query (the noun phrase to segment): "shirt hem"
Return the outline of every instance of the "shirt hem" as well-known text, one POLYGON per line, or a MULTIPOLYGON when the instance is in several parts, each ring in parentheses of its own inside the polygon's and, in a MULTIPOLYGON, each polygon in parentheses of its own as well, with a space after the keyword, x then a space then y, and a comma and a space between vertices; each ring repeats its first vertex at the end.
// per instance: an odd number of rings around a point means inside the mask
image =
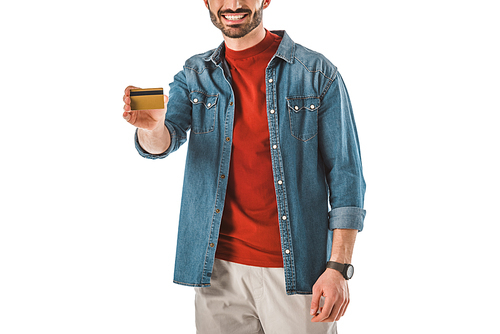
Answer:
POLYGON ((209 283, 187 283, 174 280, 173 279, 173 283, 180 285, 194 287, 209 287, 212 285, 209 283))
POLYGON ((216 255, 216 259, 217 259, 229 262, 236 263, 242 265, 257 267, 268 268, 284 268, 283 264, 282 263, 279 265, 268 265, 260 263, 254 263, 240 260, 236 259, 230 259, 223 256, 221 257, 220 255, 216 255))

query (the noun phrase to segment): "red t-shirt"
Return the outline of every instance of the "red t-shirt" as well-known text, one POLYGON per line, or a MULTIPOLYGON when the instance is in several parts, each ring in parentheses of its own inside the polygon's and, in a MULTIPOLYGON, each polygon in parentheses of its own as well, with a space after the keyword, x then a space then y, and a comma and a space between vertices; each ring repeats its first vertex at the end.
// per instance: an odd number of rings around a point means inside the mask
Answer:
POLYGON ((241 51, 234 51, 226 48, 225 55, 233 80, 232 85, 235 96, 235 112, 232 148, 227 190, 216 256, 220 259, 247 265, 266 267, 283 267, 276 196, 274 187, 267 116, 265 73, 268 64, 276 52, 282 38, 267 31, 265 39, 254 47, 241 51))

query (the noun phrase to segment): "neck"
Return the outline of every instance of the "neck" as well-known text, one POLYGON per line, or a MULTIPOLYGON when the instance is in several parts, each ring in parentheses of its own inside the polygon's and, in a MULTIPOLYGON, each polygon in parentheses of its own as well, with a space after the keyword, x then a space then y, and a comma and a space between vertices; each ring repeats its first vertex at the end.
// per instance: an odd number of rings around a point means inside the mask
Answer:
POLYGON ((265 38, 266 34, 266 30, 264 28, 262 23, 249 33, 243 37, 238 39, 228 37, 223 35, 226 46, 230 49, 236 51, 241 51, 252 47, 256 45, 261 42, 265 38))

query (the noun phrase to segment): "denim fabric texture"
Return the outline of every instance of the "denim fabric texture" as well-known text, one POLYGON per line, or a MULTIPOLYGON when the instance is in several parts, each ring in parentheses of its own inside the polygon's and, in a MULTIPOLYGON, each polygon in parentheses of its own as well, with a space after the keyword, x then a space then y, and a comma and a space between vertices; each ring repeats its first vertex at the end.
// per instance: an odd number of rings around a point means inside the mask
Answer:
MULTIPOLYGON (((266 70, 267 112, 274 185, 278 206, 279 224, 287 294, 310 294, 314 283, 324 270, 330 255, 333 229, 363 229, 365 213, 363 207, 365 188, 357 132, 348 92, 336 67, 322 55, 293 42, 285 31, 272 31, 282 37, 282 42, 266 70)), ((143 157, 153 159, 164 158, 176 150, 189 139, 184 177, 174 276, 174 283, 198 287, 209 286, 213 266, 224 205, 231 154, 235 101, 231 83, 231 75, 224 57, 224 42, 216 49, 190 58, 171 83, 165 123, 171 135, 171 144, 166 153, 155 155, 144 152, 135 136, 136 148, 143 157)))

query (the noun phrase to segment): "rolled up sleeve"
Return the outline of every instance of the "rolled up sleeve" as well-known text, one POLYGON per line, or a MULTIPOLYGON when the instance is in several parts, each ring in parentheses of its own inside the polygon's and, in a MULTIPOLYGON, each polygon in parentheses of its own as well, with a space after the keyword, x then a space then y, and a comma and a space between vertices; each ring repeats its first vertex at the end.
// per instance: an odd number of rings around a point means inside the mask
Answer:
POLYGON ((138 129, 137 131, 136 129, 134 141, 135 139, 135 146, 138 152, 142 157, 150 159, 161 159, 166 157, 171 153, 173 152, 175 147, 177 146, 175 142, 177 139, 173 126, 166 122, 165 121, 165 125, 169 131, 170 135, 171 142, 169 148, 164 152, 160 154, 152 154, 144 150, 141 146, 139 142, 137 133, 138 129))
POLYGON ((355 207, 343 207, 334 209, 329 212, 329 230, 340 229, 355 229, 359 231, 363 230, 364 223, 364 219, 366 215, 366 211, 363 209, 355 207))

